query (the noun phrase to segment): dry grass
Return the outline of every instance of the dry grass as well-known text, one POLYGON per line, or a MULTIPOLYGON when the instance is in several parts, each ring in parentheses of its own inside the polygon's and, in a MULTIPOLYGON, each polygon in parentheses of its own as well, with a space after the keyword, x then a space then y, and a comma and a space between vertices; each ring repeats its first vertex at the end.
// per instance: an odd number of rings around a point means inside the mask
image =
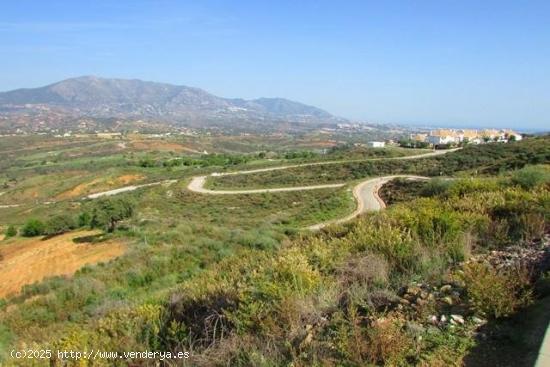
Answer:
POLYGON ((185 146, 177 143, 167 141, 159 140, 137 140, 131 142, 131 147, 136 150, 141 151, 165 151, 184 152, 184 151, 196 153, 196 151, 185 146))
POLYGON ((47 277, 64 275, 69 276, 85 265, 108 260, 122 255, 126 249, 126 245, 115 241, 111 241, 95 244, 77 244, 73 242, 74 238, 96 234, 96 231, 79 231, 58 236, 45 240, 38 238, 23 239, 19 238, 14 239, 0 246, 0 253, 1 257, 0 264, 0 298, 19 292, 24 285, 31 284, 47 277))
POLYGON ((108 182, 114 185, 126 185, 142 179, 144 178, 144 176, 136 174, 128 174, 120 176, 119 177, 111 181, 108 182))
POLYGON ((88 191, 92 187, 96 185, 102 181, 99 179, 95 179, 89 182, 80 184, 67 191, 63 192, 56 196, 56 199, 68 199, 80 196, 88 191))
POLYGON ((144 178, 144 176, 136 174, 126 174, 107 181, 101 178, 97 178, 89 182, 80 184, 67 191, 63 192, 56 196, 56 199, 60 200, 69 199, 86 195, 93 193, 116 188, 138 181, 144 178))

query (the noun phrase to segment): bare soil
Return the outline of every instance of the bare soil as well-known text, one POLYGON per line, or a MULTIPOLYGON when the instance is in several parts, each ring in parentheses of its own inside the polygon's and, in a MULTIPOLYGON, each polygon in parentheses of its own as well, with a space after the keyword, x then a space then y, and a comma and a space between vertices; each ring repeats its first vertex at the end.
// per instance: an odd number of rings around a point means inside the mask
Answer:
POLYGON ((120 242, 111 240, 97 244, 88 243, 78 244, 73 242, 73 238, 95 235, 97 231, 78 231, 61 235, 45 240, 41 238, 31 238, 27 239, 17 238, 11 240, 5 244, 0 244, 0 283, 0 298, 9 295, 18 293, 24 285, 31 284, 52 276, 69 276, 85 265, 106 261, 122 255, 126 250, 127 246, 120 242))

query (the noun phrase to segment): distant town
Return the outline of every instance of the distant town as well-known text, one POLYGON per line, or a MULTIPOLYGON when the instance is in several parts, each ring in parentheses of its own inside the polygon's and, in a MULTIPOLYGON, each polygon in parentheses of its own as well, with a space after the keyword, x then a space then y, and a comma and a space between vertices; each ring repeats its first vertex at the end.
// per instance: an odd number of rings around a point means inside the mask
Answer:
POLYGON ((509 129, 485 129, 481 130, 471 129, 437 129, 429 132, 428 134, 420 133, 410 135, 410 140, 414 141, 427 143, 431 145, 453 144, 466 143, 479 144, 489 142, 500 142, 517 141, 522 139, 522 135, 519 133, 509 129))
POLYGON ((387 145, 399 145, 403 147, 414 148, 429 148, 427 147, 440 148, 462 146, 468 144, 479 144, 496 142, 501 143, 506 143, 512 141, 520 141, 523 137, 521 133, 508 129, 435 129, 428 132, 418 132, 410 133, 407 138, 403 138, 398 141, 390 139, 382 141, 368 141, 365 146, 373 148, 382 148, 387 145))

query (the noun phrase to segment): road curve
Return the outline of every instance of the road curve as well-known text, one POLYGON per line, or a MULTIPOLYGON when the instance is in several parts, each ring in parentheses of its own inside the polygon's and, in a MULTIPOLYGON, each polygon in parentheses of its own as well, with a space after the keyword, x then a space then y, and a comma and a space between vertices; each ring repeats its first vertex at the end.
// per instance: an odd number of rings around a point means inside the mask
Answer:
POLYGON ((188 184, 187 188, 191 191, 204 194, 220 195, 227 194, 254 194, 258 193, 281 192, 311 190, 329 188, 333 188, 342 187, 346 184, 343 183, 306 186, 286 187, 282 188, 256 189, 246 190, 212 190, 204 188, 204 186, 207 176, 197 176, 192 178, 191 182, 188 184))
POLYGON ((345 217, 309 226, 308 229, 313 230, 318 230, 329 225, 333 224, 346 222, 368 211, 377 211, 385 208, 387 206, 379 196, 378 192, 382 185, 395 178, 406 178, 414 180, 425 180, 429 177, 409 175, 393 175, 391 176, 387 176, 374 178, 363 181, 355 186, 353 189, 353 195, 357 205, 356 209, 352 213, 345 217))
MULTIPOLYGON (((385 183, 395 178, 399 177, 413 179, 428 179, 427 177, 410 175, 392 175, 368 179, 356 185, 353 189, 353 195, 357 205, 355 211, 345 217, 317 224, 307 227, 309 230, 318 230, 330 224, 341 223, 348 221, 367 211, 375 211, 385 208, 385 204, 378 195, 379 188, 385 183)), ((274 192, 282 192, 344 187, 345 183, 278 188, 241 190, 216 190, 206 189, 204 186, 208 176, 202 175, 193 177, 187 187, 190 191, 203 194, 219 195, 240 194, 252 194, 274 192)), ((264 168, 231 172, 217 173, 210 174, 211 177, 259 173, 263 172, 288 169, 291 168, 333 164, 354 162, 388 160, 410 160, 441 155, 461 149, 460 147, 454 149, 434 151, 433 152, 401 157, 364 159, 340 161, 330 161, 299 164, 264 168)))

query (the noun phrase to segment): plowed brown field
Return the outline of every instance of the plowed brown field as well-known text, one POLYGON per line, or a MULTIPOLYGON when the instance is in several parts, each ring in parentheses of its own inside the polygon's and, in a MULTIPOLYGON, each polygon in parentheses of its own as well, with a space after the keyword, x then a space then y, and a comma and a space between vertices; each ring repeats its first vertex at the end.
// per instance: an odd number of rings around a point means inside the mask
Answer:
POLYGON ((96 244, 86 243, 73 243, 73 238, 97 234, 93 231, 79 231, 58 236, 45 240, 39 238, 23 239, 19 238, 9 240, 10 242, 0 245, 0 298, 19 292, 24 285, 31 284, 47 277, 62 275, 69 276, 85 265, 109 260, 124 254, 127 245, 116 241, 108 241, 96 244))

